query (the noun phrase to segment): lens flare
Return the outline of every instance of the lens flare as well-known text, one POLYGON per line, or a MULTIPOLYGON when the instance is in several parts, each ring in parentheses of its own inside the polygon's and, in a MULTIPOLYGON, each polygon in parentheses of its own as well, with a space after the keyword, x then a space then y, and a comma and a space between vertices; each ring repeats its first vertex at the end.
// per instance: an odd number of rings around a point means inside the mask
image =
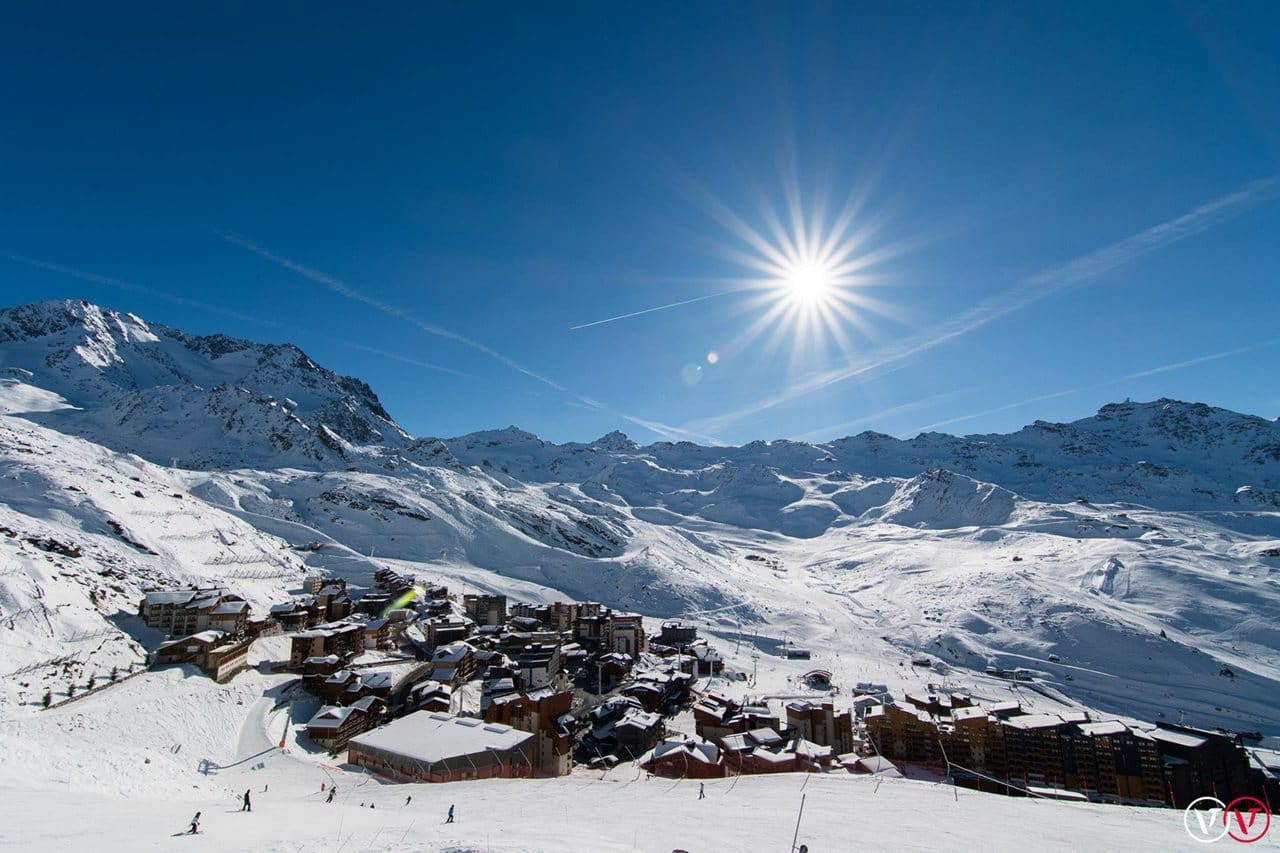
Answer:
POLYGON ((412 587, 389 604, 382 612, 381 617, 386 619, 392 611, 404 608, 410 603, 416 599, 425 597, 425 590, 418 587, 412 587))

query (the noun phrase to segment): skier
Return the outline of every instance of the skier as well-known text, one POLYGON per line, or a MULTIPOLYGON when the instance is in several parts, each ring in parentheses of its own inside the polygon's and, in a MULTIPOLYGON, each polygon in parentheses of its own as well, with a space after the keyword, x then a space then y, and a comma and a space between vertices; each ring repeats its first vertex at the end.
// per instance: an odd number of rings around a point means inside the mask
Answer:
POLYGON ((252 811, 251 807, 250 790, 247 788, 243 796, 242 811, 252 811))
POLYGON ((454 823, 454 806, 452 803, 448 809, 448 813, 446 823, 454 823))
POLYGON ((268 791, 269 785, 270 784, 265 784, 264 786, 263 793, 265 793, 268 791))
POLYGON ((326 799, 326 803, 332 803, 336 794, 336 786, 331 788, 328 794, 326 799))
POLYGON ((200 830, 198 830, 201 814, 201 812, 197 811, 191 821, 191 825, 188 834, 195 834, 200 830))
POLYGON ((700 800, 705 799, 705 790, 704 783, 700 783, 699 788, 699 792, 698 799, 700 800))
POLYGON ((405 807, 406 806, 407 807, 410 803, 412 798, 411 795, 406 797, 405 807))

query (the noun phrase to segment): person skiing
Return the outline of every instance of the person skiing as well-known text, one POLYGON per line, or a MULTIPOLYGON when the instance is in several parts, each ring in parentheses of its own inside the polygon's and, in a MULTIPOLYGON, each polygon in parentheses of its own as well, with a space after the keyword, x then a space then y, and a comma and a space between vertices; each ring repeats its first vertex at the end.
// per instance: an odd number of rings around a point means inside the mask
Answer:
POLYGON ((407 807, 410 803, 412 798, 411 795, 406 797, 405 807, 406 806, 407 807))
POLYGON ((705 798, 705 790, 704 783, 700 783, 699 788, 699 792, 698 799, 701 800, 705 798))
POLYGON ((336 794, 336 785, 330 789, 326 799, 326 803, 332 803, 336 794))
POLYGON ((448 810, 447 818, 445 822, 448 823, 454 823, 454 806, 455 805, 451 804, 448 810))
POLYGON ((192 819, 188 834, 196 834, 198 831, 201 816, 201 812, 197 811, 192 819))
POLYGON ((243 796, 242 811, 252 812, 250 796, 250 790, 246 789, 243 796))

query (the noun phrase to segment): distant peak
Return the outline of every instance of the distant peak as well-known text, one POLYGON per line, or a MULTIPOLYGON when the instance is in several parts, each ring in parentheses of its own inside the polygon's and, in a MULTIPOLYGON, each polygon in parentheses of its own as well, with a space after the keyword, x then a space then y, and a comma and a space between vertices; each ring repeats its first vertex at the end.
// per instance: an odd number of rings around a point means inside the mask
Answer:
POLYGON ((618 430, 614 430, 604 435, 592 442, 592 445, 603 449, 617 451, 629 451, 637 449, 638 445, 633 441, 624 433, 618 430))

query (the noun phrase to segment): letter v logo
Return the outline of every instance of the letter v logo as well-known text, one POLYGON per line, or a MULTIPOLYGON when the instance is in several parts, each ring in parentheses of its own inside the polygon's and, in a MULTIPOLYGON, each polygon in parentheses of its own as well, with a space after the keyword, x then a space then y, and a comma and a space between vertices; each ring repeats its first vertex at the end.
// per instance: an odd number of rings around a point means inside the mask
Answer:
POLYGON ((1210 843, 1218 841, 1227 834, 1228 826, 1223 816, 1227 806, 1215 797, 1201 797, 1192 802, 1184 812, 1184 827, 1189 835, 1197 842, 1210 843))

